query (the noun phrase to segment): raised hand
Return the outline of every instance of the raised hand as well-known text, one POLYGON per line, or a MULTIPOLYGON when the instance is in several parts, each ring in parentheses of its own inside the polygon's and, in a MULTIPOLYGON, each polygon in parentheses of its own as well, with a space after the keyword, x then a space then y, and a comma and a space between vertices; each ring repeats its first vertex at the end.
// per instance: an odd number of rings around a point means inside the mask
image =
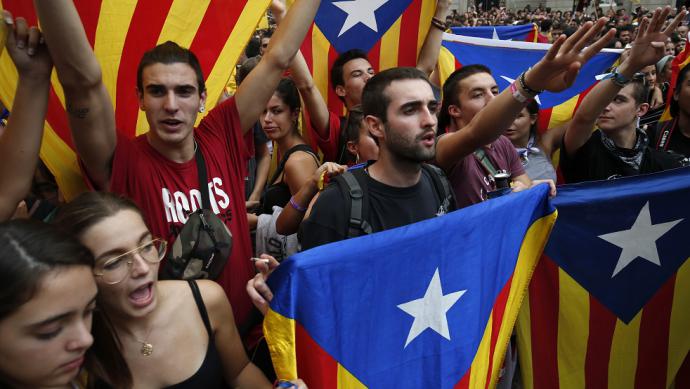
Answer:
POLYGON ((22 77, 41 78, 49 78, 53 66, 51 58, 47 48, 43 41, 41 33, 36 26, 28 27, 25 18, 18 17, 15 21, 11 15, 6 9, 3 13, 4 27, 8 30, 5 45, 9 54, 17 69, 18 74, 22 77))
POLYGON ((597 36, 606 24, 607 18, 600 18, 596 23, 588 22, 583 25, 571 36, 567 38, 563 35, 559 36, 547 53, 537 64, 525 74, 525 84, 535 90, 546 90, 554 92, 561 91, 571 86, 582 66, 605 46, 615 34, 615 29, 610 30, 588 47, 584 47, 597 36))
POLYGON ((655 10, 651 19, 645 18, 641 21, 638 34, 636 38, 633 42, 628 61, 629 65, 636 71, 646 66, 654 64, 664 55, 665 44, 667 40, 687 13, 685 10, 679 12, 670 24, 662 31, 662 28, 672 9, 668 6, 663 9, 659 8, 655 10))

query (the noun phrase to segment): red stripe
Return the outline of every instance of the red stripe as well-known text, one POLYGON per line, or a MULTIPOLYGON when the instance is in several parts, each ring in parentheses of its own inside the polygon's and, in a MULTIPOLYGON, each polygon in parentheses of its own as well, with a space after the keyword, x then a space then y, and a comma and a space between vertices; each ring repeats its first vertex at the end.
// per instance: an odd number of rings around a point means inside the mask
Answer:
POLYGON ((2 0, 2 7, 7 10, 11 13, 14 18, 23 17, 27 22, 28 26, 33 26, 37 25, 37 17, 33 5, 33 1, 21 0, 2 0))
POLYGON ((376 73, 380 72, 380 66, 379 68, 380 63, 381 49, 381 42, 380 40, 376 42, 376 43, 368 53, 367 56, 370 62, 376 73))
POLYGON ((471 374, 471 367, 470 367, 460 380, 454 387, 454 389, 469 389, 470 380, 471 374))
POLYGON ((690 353, 688 353, 685 358, 683 363, 680 367, 675 377, 675 387, 679 389, 682 388, 690 388, 690 353))
MULTIPOLYGON (((403 14, 401 20, 400 36, 398 43, 398 66, 407 66, 412 67, 416 66, 417 60, 417 44, 419 32, 420 17, 422 9, 422 0, 413 0, 403 14)), ((385 55, 393 55, 396 53, 382 53, 385 55)))
MULTIPOLYGON (((220 54, 243 11, 246 1, 224 1, 212 0, 208 6, 194 38, 189 48, 198 57, 205 79, 210 74, 220 54)), ((235 44, 243 46, 248 42, 232 42, 235 44)))
POLYGON ((488 368, 485 387, 488 388, 491 381, 491 375, 493 367, 493 360, 497 342, 503 319, 505 313, 505 309, 512 284, 512 274, 497 297, 493 307, 491 339, 489 353, 488 368))
POLYGON ((536 268, 529 287, 532 354, 532 373, 534 380, 534 389, 555 389, 559 388, 557 354, 559 294, 558 273, 558 267, 548 256, 544 255, 536 268))
POLYGON ((337 362, 316 343, 302 326, 299 322, 295 322, 296 353, 298 376, 307 383, 311 388, 337 388, 337 362))
POLYGON ((553 107, 545 109, 539 110, 537 122, 537 129, 540 135, 544 133, 548 130, 549 123, 553 112, 553 107))
POLYGON ((312 23, 308 31, 300 49, 303 56, 308 66, 310 73, 313 74, 313 46, 312 48, 313 43, 312 36, 313 32, 314 24, 312 23))
POLYGON ((587 349, 585 361, 585 387, 590 388, 606 388, 608 385, 608 369, 613 336, 616 324, 616 317, 606 308, 593 297, 590 295, 589 330, 587 349))
POLYGON ((122 55, 120 61, 116 88, 117 92, 116 101, 116 112, 115 112, 117 128, 125 134, 132 137, 135 135, 138 112, 138 100, 135 91, 137 66, 144 53, 155 46, 172 4, 172 0, 149 0, 138 2, 134 11, 124 44, 122 55))
POLYGON ((330 75, 330 70, 333 64, 339 55, 333 46, 329 45, 328 56, 328 63, 329 65, 327 70, 328 74, 328 106, 330 111, 341 117, 343 110, 343 103, 340 98, 335 92, 330 75))
POLYGON ((459 61, 456 57, 454 57, 455 67, 456 70, 462 67, 461 63, 459 61))
POLYGON ((95 46, 95 38, 99 19, 102 0, 75 0, 74 3, 76 7, 83 25, 88 40, 92 48, 95 46))
POLYGON ((675 274, 666 282, 645 306, 642 315, 639 333, 638 357, 635 384, 635 388, 641 389, 666 388, 666 382, 670 325, 675 283, 675 274))

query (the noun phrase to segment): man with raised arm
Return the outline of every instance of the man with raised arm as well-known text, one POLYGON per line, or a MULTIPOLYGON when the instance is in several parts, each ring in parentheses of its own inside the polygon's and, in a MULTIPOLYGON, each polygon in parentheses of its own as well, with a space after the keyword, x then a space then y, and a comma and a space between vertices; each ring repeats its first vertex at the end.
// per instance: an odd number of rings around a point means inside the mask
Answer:
POLYGON ((186 221, 190 212, 200 208, 201 191, 208 191, 211 207, 232 233, 232 250, 222 275, 217 280, 225 289, 231 301, 237 325, 241 332, 249 316, 251 305, 244 289, 245 282, 255 274, 251 262, 251 246, 244 202, 245 152, 243 136, 256 122, 300 45, 319 6, 320 0, 299 0, 294 3, 283 24, 274 34, 268 51, 257 66, 243 82, 234 96, 211 110, 195 130, 194 124, 199 112, 205 112, 206 91, 199 63, 194 54, 172 42, 166 42, 145 53, 137 70, 137 91, 140 109, 145 112, 150 132, 131 140, 119 135, 116 130, 112 103, 102 81, 101 69, 89 44, 79 17, 71 0, 35 0, 35 6, 64 91, 71 129, 84 174, 93 188, 112 191, 132 198, 138 203, 153 234, 171 241, 186 221), (202 152, 207 170, 208 185, 199 185, 195 152, 197 148, 202 152))
POLYGON ((647 90, 643 74, 635 74, 647 65, 654 64, 664 55, 664 43, 686 13, 681 11, 669 26, 662 31, 663 25, 670 11, 669 6, 662 10, 657 8, 651 19, 643 18, 637 36, 632 45, 630 55, 608 77, 597 84, 583 100, 566 130, 562 148, 560 165, 567 183, 606 179, 655 172, 683 165, 682 156, 653 149, 646 134, 637 125, 638 119, 646 113, 649 107, 646 102, 647 90), (596 125, 598 129, 592 132, 596 125))

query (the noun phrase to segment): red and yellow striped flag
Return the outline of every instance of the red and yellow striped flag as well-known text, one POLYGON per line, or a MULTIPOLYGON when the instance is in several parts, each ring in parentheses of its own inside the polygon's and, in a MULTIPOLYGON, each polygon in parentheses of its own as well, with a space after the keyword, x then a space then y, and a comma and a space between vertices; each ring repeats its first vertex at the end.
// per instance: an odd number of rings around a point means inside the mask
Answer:
MULTIPOLYGON (((676 56, 673 60, 671 64, 672 74, 670 82, 670 86, 667 95, 667 99, 666 101, 670 102, 673 97, 675 91, 675 87, 679 73, 684 67, 690 63, 690 45, 686 44, 683 51, 676 56)), ((661 122, 669 121, 673 119, 670 112, 670 103, 668 103, 660 121, 661 122)))
MULTIPOLYGON (((209 106, 215 105, 243 49, 268 5, 268 0, 75 0, 75 4, 82 21, 87 36, 102 67, 104 82, 114 105, 117 129, 131 138, 149 130, 144 114, 138 110, 138 103, 135 91, 137 65, 144 52, 165 41, 172 40, 184 47, 189 47, 198 57, 206 82, 209 106)), ((40 156, 55 176, 64 195, 69 200, 85 189, 78 166, 65 111, 65 104, 61 86, 54 73, 40 156)), ((0 99, 4 105, 11 107, 17 80, 17 73, 7 53, 3 52, 0 58, 0 99)), ((36 25, 36 18, 32 2, 27 0, 0 0, 1 7, 10 11, 15 16, 25 17, 30 25, 36 25)))

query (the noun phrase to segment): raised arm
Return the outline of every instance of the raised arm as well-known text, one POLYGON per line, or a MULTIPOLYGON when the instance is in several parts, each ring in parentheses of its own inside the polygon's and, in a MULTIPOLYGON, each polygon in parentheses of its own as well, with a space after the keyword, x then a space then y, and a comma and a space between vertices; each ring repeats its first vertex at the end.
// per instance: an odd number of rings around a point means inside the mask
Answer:
POLYGON ((111 163, 116 143, 116 132, 113 105, 102 80, 101 68, 89 43, 79 16, 71 0, 34 0, 36 11, 61 84, 64 90, 69 122, 77 151, 91 180, 98 189, 108 189, 111 170, 111 163))
MULTIPOLYGON (((570 37, 566 39, 564 35, 560 36, 554 43, 545 56, 533 67, 524 73, 524 83, 532 90, 546 90, 555 92, 563 90, 572 85, 582 65, 604 47, 615 31, 610 31, 585 49, 585 45, 598 35, 605 25, 606 19, 601 17, 595 24, 587 22, 570 37)), ((451 168, 458 161, 479 147, 487 144, 498 138, 512 122, 527 102, 518 102, 509 87, 492 100, 463 128, 440 138, 438 142, 436 160, 439 166, 445 169, 451 168)), ((531 95, 516 82, 516 86, 523 96, 531 95)))
POLYGON ((237 107, 240 117, 240 123, 244 132, 248 131, 258 119, 266 104, 274 92, 283 73, 288 67, 299 48, 313 20, 321 0, 298 0, 292 6, 282 22, 273 35, 266 53, 256 67, 241 84, 235 96, 237 107))
POLYGON ((3 10, 4 28, 8 29, 6 43, 7 50, 17 69, 18 81, 13 105, 6 129, 0 138, 0 221, 8 220, 13 214, 18 204, 29 192, 37 164, 47 106, 52 64, 46 46, 40 43, 40 33, 36 27, 28 28, 25 20, 19 17, 14 24, 11 14, 3 10))
MULTIPOLYGON (((416 67, 429 76, 435 69, 439 54, 443 35, 443 31, 432 22, 430 25, 427 35, 419 54, 416 67)), ((433 17, 444 24, 449 11, 450 4, 450 0, 437 0, 436 9, 433 17)))
MULTIPOLYGON (((644 18, 641 23, 638 34, 632 45, 630 54, 615 71, 626 79, 632 78, 634 74, 647 65, 656 63, 663 55, 665 42, 685 15, 685 11, 679 13, 668 27, 662 31, 661 29, 670 11, 670 7, 655 10, 651 19, 644 18)), ((622 87, 611 79, 600 82, 588 93, 577 110, 565 133, 564 142, 566 151, 572 155, 585 144, 591 135, 592 130, 598 117, 615 97, 622 87)))

